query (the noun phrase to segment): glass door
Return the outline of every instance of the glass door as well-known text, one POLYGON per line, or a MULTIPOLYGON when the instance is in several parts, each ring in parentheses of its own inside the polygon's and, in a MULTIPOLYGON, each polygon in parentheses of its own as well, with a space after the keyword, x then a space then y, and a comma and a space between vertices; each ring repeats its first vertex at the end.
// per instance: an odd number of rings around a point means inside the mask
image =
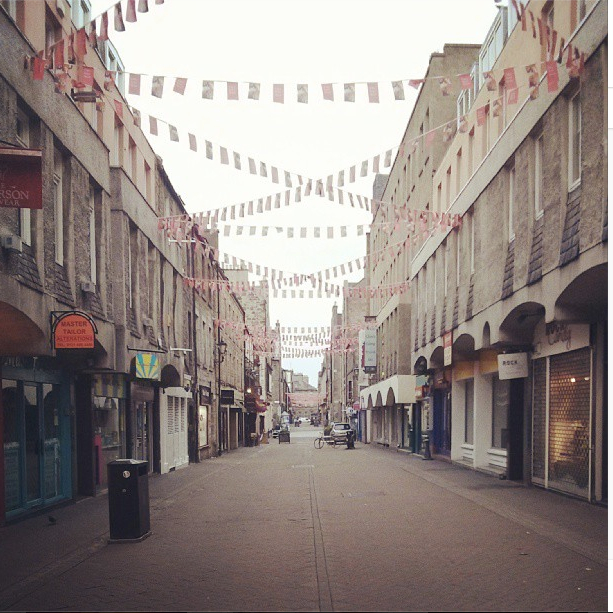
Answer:
POLYGON ((52 384, 42 384, 42 403, 44 434, 44 495, 46 499, 53 498, 61 494, 61 434, 60 425, 59 404, 57 396, 57 391, 52 384))
POLYGON ((21 417, 18 404, 18 394, 17 381, 4 379, 2 383, 2 400, 4 431, 4 460, 5 482, 5 506, 6 512, 14 511, 21 506, 22 473, 21 468, 22 443, 21 430, 21 417))
POLYGON ((151 403, 145 402, 137 402, 135 405, 136 408, 135 413, 135 448, 134 459, 150 461, 149 468, 151 469, 152 446, 151 427, 152 422, 151 403))
POLYGON ((25 436, 25 466, 26 500, 27 506, 34 506, 42 502, 41 482, 42 462, 41 428, 40 413, 37 396, 37 384, 24 384, 23 389, 25 436))

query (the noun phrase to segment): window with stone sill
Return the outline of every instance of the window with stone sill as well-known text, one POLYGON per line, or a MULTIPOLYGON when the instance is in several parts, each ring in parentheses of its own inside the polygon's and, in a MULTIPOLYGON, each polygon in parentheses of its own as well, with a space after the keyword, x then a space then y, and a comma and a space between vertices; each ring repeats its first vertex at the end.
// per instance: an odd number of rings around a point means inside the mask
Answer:
POLYGON ((570 99, 568 105, 568 123, 569 127, 568 144, 568 192, 573 190, 581 183, 581 103, 580 92, 576 92, 570 99))
POLYGON ((57 264, 64 265, 64 221, 63 198, 63 160, 60 152, 55 149, 55 155, 53 181, 53 192, 55 232, 55 260, 57 264))
POLYGON ((543 202, 543 135, 539 134, 535 139, 534 160, 534 203, 535 219, 539 219, 543 214, 544 207, 543 202))
POLYGON ((87 0, 72 0, 72 19, 73 23, 77 29, 82 28, 91 21, 91 3, 87 0))
MULTIPOLYGON (((18 144, 25 148, 30 148, 30 118, 22 109, 18 108, 16 122, 16 137, 18 144)), ((31 209, 19 209, 19 234, 23 242, 28 246, 32 244, 31 221, 31 209)))
POLYGON ((509 242, 513 241, 515 237, 515 167, 514 164, 509 167, 508 174, 509 189, 508 194, 508 234, 509 242))

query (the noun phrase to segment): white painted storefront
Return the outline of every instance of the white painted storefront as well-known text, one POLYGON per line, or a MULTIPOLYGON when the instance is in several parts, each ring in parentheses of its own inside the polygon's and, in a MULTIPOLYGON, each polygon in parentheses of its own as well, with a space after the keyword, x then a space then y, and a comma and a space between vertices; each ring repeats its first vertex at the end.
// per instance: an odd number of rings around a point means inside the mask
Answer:
POLYGON ((185 391, 182 387, 170 387, 165 389, 165 393, 160 395, 160 431, 161 473, 167 473, 171 470, 185 466, 189 464, 188 441, 188 402, 191 397, 190 393, 185 391))

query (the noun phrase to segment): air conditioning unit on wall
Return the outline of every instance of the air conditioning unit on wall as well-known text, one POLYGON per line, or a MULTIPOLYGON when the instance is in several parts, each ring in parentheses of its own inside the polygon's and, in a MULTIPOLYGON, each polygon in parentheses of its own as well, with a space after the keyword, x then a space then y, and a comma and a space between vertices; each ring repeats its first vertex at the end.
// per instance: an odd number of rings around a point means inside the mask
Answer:
POLYGON ((23 249, 22 244, 22 240, 20 236, 14 235, 10 235, 1 238, 1 243, 2 247, 8 251, 21 253, 23 249))

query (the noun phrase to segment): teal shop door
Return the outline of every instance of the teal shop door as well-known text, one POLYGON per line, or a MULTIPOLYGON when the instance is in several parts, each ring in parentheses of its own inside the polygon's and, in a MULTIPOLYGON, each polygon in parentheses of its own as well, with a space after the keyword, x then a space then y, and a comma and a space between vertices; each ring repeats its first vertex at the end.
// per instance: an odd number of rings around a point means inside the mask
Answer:
POLYGON ((5 483, 6 512, 9 516, 51 503, 64 496, 64 484, 67 480, 63 474, 69 474, 69 441, 66 437, 67 424, 63 423, 60 398, 60 386, 49 383, 34 383, 3 379, 2 387, 4 419, 5 483))

